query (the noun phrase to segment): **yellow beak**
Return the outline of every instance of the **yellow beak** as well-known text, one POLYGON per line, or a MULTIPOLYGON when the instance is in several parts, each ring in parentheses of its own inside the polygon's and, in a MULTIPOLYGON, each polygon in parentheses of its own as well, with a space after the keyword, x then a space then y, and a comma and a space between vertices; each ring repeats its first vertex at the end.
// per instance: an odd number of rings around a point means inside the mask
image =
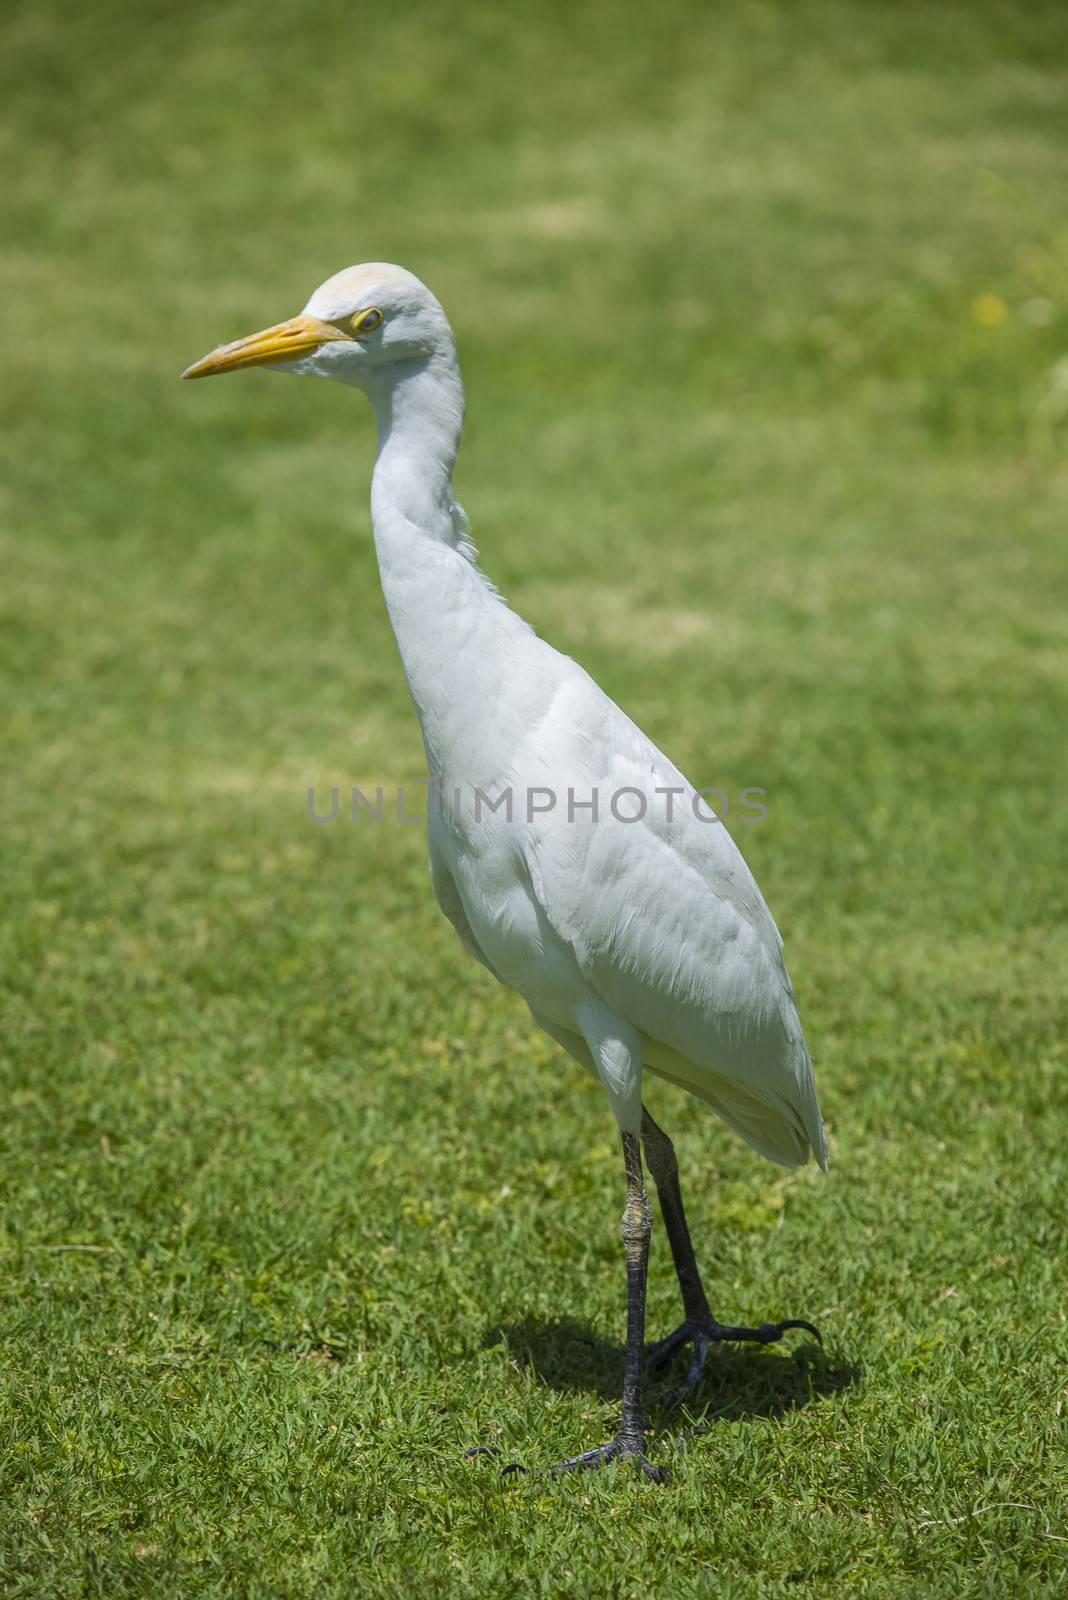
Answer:
POLYGON ((247 337, 219 347, 181 373, 182 379, 193 379, 211 376, 252 366, 292 360, 316 350, 324 343, 350 339, 351 335, 334 325, 303 314, 247 337))

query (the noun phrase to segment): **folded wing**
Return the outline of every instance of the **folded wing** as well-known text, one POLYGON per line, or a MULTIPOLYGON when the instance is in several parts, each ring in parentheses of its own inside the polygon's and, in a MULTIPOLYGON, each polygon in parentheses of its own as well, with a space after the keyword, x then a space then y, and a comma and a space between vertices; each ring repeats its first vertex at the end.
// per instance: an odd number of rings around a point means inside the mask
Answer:
POLYGON ((742 1136, 771 1159, 790 1166, 805 1162, 811 1149, 822 1166, 826 1164, 826 1144, 814 1081, 777 928, 740 851, 679 771, 580 668, 575 668, 561 687, 551 717, 531 734, 521 766, 528 774, 542 767, 558 798, 552 814, 534 817, 522 834, 524 859, 536 894, 554 930, 570 946, 584 975, 603 1001, 642 1033, 647 1067, 711 1104, 742 1136), (539 748, 548 725, 554 729, 554 749, 539 748), (597 819, 580 803, 597 793, 597 819), (561 790, 561 773, 567 773, 575 804, 561 790))

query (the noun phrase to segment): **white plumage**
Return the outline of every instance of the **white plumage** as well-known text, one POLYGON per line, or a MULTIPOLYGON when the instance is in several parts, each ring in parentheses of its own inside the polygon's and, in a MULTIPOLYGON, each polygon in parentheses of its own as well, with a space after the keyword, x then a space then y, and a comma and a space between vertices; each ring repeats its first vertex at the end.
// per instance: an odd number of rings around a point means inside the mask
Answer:
MULTIPOLYGON (((671 1173, 657 1139, 671 1145, 641 1109, 642 1068, 696 1094, 766 1157, 790 1167, 827 1152, 813 1076, 776 925, 736 845, 677 769, 574 661, 553 649, 512 612, 478 568, 450 482, 463 422, 463 391, 451 330, 439 304, 420 281, 398 266, 371 264, 342 271, 315 291, 302 316, 214 352, 184 374, 194 378, 259 363, 338 379, 364 390, 376 410, 379 442, 371 498, 375 542, 385 599, 423 734, 428 767, 439 803, 430 807, 429 854, 434 893, 467 950, 525 998, 537 1022, 601 1080, 624 1138, 628 1178, 628 1261, 640 1259, 640 1298, 644 1303, 643 1211, 638 1135, 644 1133, 687 1303, 685 1220, 672 1221, 671 1173)), ((565 1464, 591 1465, 616 1454, 642 1456, 636 1387, 617 1442, 565 1464)), ((729 1330, 712 1320, 705 1337, 778 1337, 786 1324, 729 1330)), ((699 1344, 700 1304, 690 1292, 684 1335, 699 1344)), ((630 1274, 628 1358, 633 1355, 637 1269, 630 1274)))

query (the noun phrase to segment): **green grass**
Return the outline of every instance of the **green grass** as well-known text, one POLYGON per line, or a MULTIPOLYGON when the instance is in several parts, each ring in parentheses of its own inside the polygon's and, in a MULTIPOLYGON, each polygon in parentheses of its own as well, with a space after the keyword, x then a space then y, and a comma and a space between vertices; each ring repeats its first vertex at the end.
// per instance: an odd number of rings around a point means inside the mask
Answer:
MULTIPOLYGON (((506 1596, 1062 1595, 1068 1585, 1065 1404, 1066 498, 1068 426, 1068 21, 1059 5, 800 3, 347 8, 198 0, 167 9, 95 1, 8 7, 0 63, 5 183, 2 593, 4 686, 0 1589, 5 1596, 506 1596), (463 1450, 483 1440, 535 1468, 606 1437, 617 1413, 623 1310, 621 1165, 607 1103, 458 948, 429 896, 420 828, 310 824, 306 787, 412 783, 422 751, 378 591, 366 507, 373 430, 358 395, 256 375, 181 387, 176 372, 215 343, 295 313, 318 280, 352 260, 403 260, 436 288, 456 326, 470 397, 459 484, 490 574, 546 637, 577 656, 698 782, 766 788, 767 825, 736 830, 784 931, 833 1142, 830 1176, 771 1168, 693 1104, 653 1085, 650 1104, 676 1136, 699 1251, 723 1317, 815 1316, 826 1342, 719 1355, 692 1406, 716 1425, 681 1453, 678 1422, 658 1435, 667 1488, 623 1472, 507 1481, 463 1450)), ((676 1291, 661 1229, 654 1235, 650 1328, 676 1320, 676 1291)))

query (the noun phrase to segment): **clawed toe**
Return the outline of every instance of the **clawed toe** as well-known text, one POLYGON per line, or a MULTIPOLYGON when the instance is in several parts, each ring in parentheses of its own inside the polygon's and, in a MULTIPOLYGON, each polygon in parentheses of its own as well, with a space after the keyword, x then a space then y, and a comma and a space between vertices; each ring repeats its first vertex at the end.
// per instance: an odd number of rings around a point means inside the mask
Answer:
MULTIPOLYGON (((491 1446, 481 1445, 472 1447, 464 1451, 464 1458, 468 1460, 484 1456, 498 1461, 502 1453, 499 1448, 491 1446)), ((499 1468, 499 1476, 504 1477, 526 1473, 527 1469, 521 1462, 512 1461, 499 1468)))
POLYGON ((651 1481, 661 1483, 666 1481, 668 1475, 664 1469, 653 1466, 640 1449, 616 1439, 608 1444, 595 1447, 558 1464, 550 1470, 550 1476, 555 1478, 566 1472, 586 1470, 596 1470, 613 1460, 633 1463, 644 1476, 651 1481))
MULTIPOLYGON (((668 1475, 665 1469, 654 1466, 641 1450, 618 1439, 604 1445, 594 1447, 576 1456, 566 1459, 549 1469, 548 1476, 554 1479, 566 1473, 585 1470, 597 1470, 611 1461, 630 1462, 650 1481, 661 1483, 667 1480, 668 1475)), ((512 1461, 499 1468, 499 1475, 503 1478, 528 1474, 528 1469, 521 1462, 512 1461)), ((464 1451, 465 1458, 471 1459, 480 1456, 499 1458, 501 1452, 494 1447, 478 1446, 464 1451)))
POLYGON ((664 1366, 686 1345, 695 1340, 701 1330, 701 1325, 688 1319, 681 1324, 663 1339, 647 1344, 644 1348, 644 1355, 647 1362, 654 1370, 664 1366))
POLYGON ((714 1323, 706 1331, 710 1340, 714 1342, 748 1341, 766 1345, 779 1341, 787 1331, 798 1329, 808 1332, 822 1345, 822 1338, 817 1327, 804 1319, 789 1319, 776 1323, 763 1323, 756 1327, 736 1327, 714 1323))
POLYGON ((708 1350, 713 1343, 728 1342, 751 1342, 766 1345, 777 1342, 790 1330, 801 1330, 810 1334, 822 1345, 822 1339, 817 1327, 803 1319, 788 1319, 775 1323, 766 1322, 754 1327, 724 1325, 713 1319, 688 1319, 665 1338, 646 1347, 646 1358, 652 1368, 662 1368, 685 1344, 693 1344, 692 1356, 683 1384, 673 1392, 667 1408, 672 1411, 688 1390, 695 1387, 702 1373, 708 1350))

